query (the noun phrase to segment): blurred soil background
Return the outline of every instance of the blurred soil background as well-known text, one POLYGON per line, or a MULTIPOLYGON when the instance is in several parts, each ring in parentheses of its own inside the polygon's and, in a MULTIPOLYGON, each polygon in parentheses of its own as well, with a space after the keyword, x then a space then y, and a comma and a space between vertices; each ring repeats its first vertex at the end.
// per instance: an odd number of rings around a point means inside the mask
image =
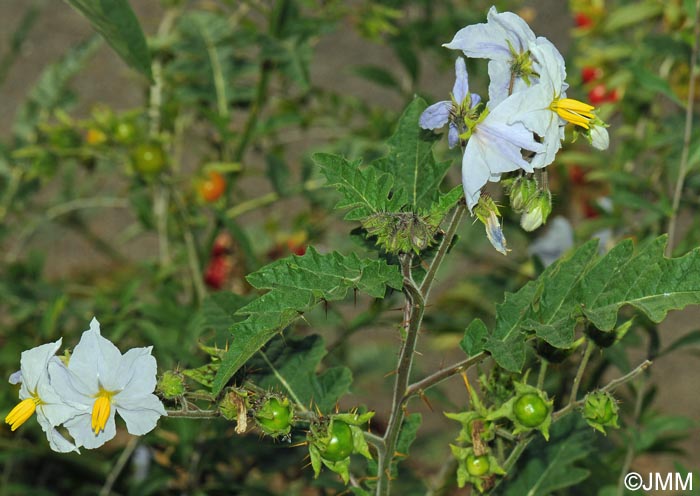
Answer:
MULTIPOLYGON (((22 53, 0 91, 0 133, 8 135, 17 108, 45 66, 58 59, 69 48, 93 33, 86 21, 62 1, 47 0, 38 20, 23 48, 22 53)), ((347 68, 353 64, 398 65, 390 49, 368 44, 347 26, 340 26, 337 30, 321 39, 317 43, 311 74, 313 84, 338 90, 397 111, 404 103, 399 96, 355 76, 347 68)), ((99 103, 106 103, 117 111, 133 108, 144 102, 143 82, 104 44, 72 84, 81 101, 73 115, 87 116, 91 107, 99 103)), ((700 382, 700 358, 687 349, 661 358, 653 366, 653 382, 658 385, 657 407, 667 414, 684 415, 700 421, 700 396, 695 389, 700 382)), ((48 276, 58 278, 78 277, 83 273, 105 270, 111 262, 69 229, 52 224, 42 226, 32 239, 31 248, 45 253, 48 276)), ((153 257, 156 252, 156 241, 152 236, 142 235, 122 244, 118 239, 120 232, 134 221, 126 210, 103 209, 88 218, 95 233, 116 246, 128 259, 136 260, 153 257)), ((571 16, 564 0, 523 1, 522 16, 528 17, 535 32, 554 41, 565 56, 570 45, 569 34, 571 16)), ((698 328, 700 309, 693 308, 683 312, 672 312, 662 326, 662 345, 670 343, 687 332, 698 328)), ((0 0, 0 54, 8 50, 8 35, 19 21, 28 4, 27 0, 0 0)), ((162 12, 157 0, 131 0, 146 33, 154 33, 162 12)), ((427 71, 432 76, 421 81, 421 88, 427 94, 437 97, 451 91, 453 75, 449 72, 427 71)), ((421 349, 420 370, 433 370, 453 361, 453 352, 421 349)), ((446 422, 440 411, 433 412, 416 400, 410 407, 425 414, 423 435, 429 438, 431 429, 444 429, 446 422)), ((637 459, 632 467, 641 473, 673 471, 672 456, 653 460, 637 459)), ((396 329, 370 329, 362 332, 356 341, 359 346, 370 347, 373 339, 397 341, 396 329)), ((685 465, 693 469, 700 469, 700 431, 682 443, 688 455, 685 465)), ((444 288, 459 282, 459 271, 447 266, 441 275, 444 288)), ((376 377, 357 377, 354 391, 377 388, 376 377)), ((314 136, 304 136, 293 150, 301 156, 314 146, 314 136)), ((467 400, 461 381, 453 381, 451 394, 457 402, 467 400)), ((287 207, 278 205, 264 214, 278 217, 283 223, 287 207)), ((261 221, 254 215, 240 219, 242 224, 261 221)), ((103 186, 105 191, 117 186, 106 182, 103 186)), ((257 158, 251 153, 247 160, 253 163, 257 158)), ((387 373, 391 372, 391 360, 387 360, 387 373)), ((641 360, 641 356, 632 358, 633 364, 641 360)), ((445 33, 446 42, 453 33, 445 33)), ((391 380, 385 377, 387 389, 391 380)), ((615 128, 610 129, 614 141, 615 128)), ((1 332, 12 333, 9 328, 1 332)), ((347 224, 339 229, 347 230, 347 224)))

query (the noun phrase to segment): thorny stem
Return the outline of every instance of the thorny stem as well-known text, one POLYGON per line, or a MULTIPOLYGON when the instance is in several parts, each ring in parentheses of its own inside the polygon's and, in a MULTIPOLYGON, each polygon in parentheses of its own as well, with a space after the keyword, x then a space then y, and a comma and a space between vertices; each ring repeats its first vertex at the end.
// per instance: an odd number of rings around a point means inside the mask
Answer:
POLYGON ((575 403, 577 400, 577 396, 581 381, 589 360, 592 353, 595 348, 595 345, 589 341, 586 346, 584 353, 575 376, 571 391, 569 400, 569 404, 575 403))
POLYGON ((538 376, 537 385, 537 389, 538 389, 542 390, 543 388, 547 370, 548 366, 548 361, 543 359, 541 362, 538 376))
POLYGON ((207 419, 216 418, 220 417, 220 413, 216 410, 184 409, 178 410, 166 410, 168 417, 182 418, 203 419, 207 419))
POLYGON ((468 370, 473 366, 481 362, 490 355, 482 352, 475 355, 434 373, 408 386, 404 395, 405 402, 413 396, 419 395, 428 389, 455 375, 468 370))
POLYGON ((427 273, 419 288, 413 278, 411 272, 412 255, 407 254, 401 255, 400 260, 406 299, 404 310, 405 320, 405 332, 404 341, 400 351, 392 402, 392 408, 384 438, 385 452, 378 455, 378 480, 376 492, 377 496, 386 496, 390 494, 390 480, 391 464, 395 454, 399 435, 405 414, 405 406, 409 396, 407 394, 409 386, 410 375, 415 353, 417 341, 425 309, 427 298, 429 294, 437 272, 451 244, 460 221, 464 213, 464 206, 460 204, 455 210, 445 234, 427 273))
POLYGON ((686 108, 685 125, 682 151, 679 169, 673 197, 672 211, 668 226, 668 243, 666 247, 666 256, 671 256, 675 243, 675 238, 678 212, 684 183, 688 170, 688 160, 692 131, 697 71, 697 64, 698 54, 700 50, 700 0, 696 0, 695 5, 694 32, 694 42, 689 65, 690 67, 690 75, 686 108))

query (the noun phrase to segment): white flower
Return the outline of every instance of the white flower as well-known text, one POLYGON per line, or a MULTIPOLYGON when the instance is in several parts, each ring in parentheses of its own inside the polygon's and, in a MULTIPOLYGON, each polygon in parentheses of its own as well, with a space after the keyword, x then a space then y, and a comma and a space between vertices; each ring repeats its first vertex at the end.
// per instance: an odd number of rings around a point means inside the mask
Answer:
POLYGON ((545 149, 544 153, 536 155, 531 162, 534 168, 542 168, 552 163, 564 137, 564 125, 569 122, 587 130, 595 117, 593 113, 594 107, 585 103, 566 97, 567 84, 563 81, 566 75, 560 55, 552 43, 530 44, 530 52, 537 61, 540 68, 540 83, 509 98, 514 109, 508 123, 521 122, 528 129, 542 138, 545 149))
POLYGON ((163 405, 153 393, 156 385, 157 364, 151 353, 152 347, 131 349, 122 355, 115 345, 100 335, 99 322, 93 318, 89 330, 84 332, 65 369, 51 362, 49 370, 55 390, 67 401, 75 402, 85 407, 86 411, 63 423, 80 447, 97 448, 115 436, 116 430, 114 416, 117 411, 124 420, 129 434, 142 435, 152 430, 160 417, 166 415, 163 405))
POLYGON ((542 144, 536 142, 532 133, 521 123, 508 124, 508 120, 513 113, 513 109, 508 98, 490 111, 485 109, 488 115, 473 126, 463 157, 462 166, 462 183, 470 212, 479 200, 481 188, 489 181, 498 182, 502 173, 510 172, 522 169, 528 172, 533 172, 532 167, 528 161, 523 158, 522 150, 539 153, 545 149, 542 144))
MULTIPOLYGON (((511 95, 523 91, 538 81, 539 69, 537 61, 532 58, 530 52, 530 45, 551 44, 546 38, 536 36, 524 20, 512 12, 498 13, 495 7, 491 7, 487 16, 487 22, 466 27, 457 32, 451 42, 443 45, 447 48, 460 50, 469 57, 489 59, 488 70, 490 80, 489 89, 489 107, 494 107, 511 95)), ((557 50, 558 57, 561 61, 561 67, 564 67, 563 58, 557 50)))
POLYGON ((60 348, 62 339, 55 342, 42 345, 22 353, 20 361, 21 371, 13 373, 8 381, 13 384, 21 383, 19 397, 22 401, 12 409, 5 419, 13 431, 17 429, 36 412, 38 422, 47 436, 51 449, 58 452, 78 451, 77 447, 61 435, 55 428, 67 420, 83 412, 83 408, 79 405, 64 401, 57 393, 51 385, 48 368, 51 363, 57 371, 65 367, 55 355, 56 351, 60 348))

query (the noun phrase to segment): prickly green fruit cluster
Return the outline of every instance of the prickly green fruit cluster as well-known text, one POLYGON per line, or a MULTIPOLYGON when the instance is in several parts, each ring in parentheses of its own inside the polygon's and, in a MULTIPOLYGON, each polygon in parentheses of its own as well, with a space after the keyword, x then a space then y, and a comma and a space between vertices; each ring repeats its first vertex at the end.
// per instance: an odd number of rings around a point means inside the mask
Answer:
POLYGON ((273 395, 266 398, 256 410, 255 417, 258 427, 266 434, 275 437, 284 436, 288 435, 292 427, 294 415, 293 408, 288 399, 279 397, 273 395))
POLYGON ((496 475, 504 475, 505 471, 499 464, 496 458, 488 452, 480 454, 476 452, 474 447, 460 447, 450 444, 453 456, 458 460, 457 473, 457 481, 460 488, 464 487, 468 483, 472 484, 480 493, 492 487, 496 475))
POLYGON ((313 424, 307 436, 311 463, 314 471, 314 476, 318 477, 323 466, 340 475, 343 480, 347 485, 349 478, 350 454, 357 453, 368 459, 372 459, 362 426, 368 423, 373 416, 375 412, 367 412, 363 414, 353 413, 331 415, 327 420, 313 424))
POLYGON ((367 230, 368 234, 377 238, 377 244, 389 253, 409 253, 413 252, 417 254, 434 243, 434 239, 437 229, 437 225, 431 225, 428 219, 414 213, 390 213, 382 212, 370 216, 362 221, 363 228, 367 230))
POLYGON ((161 377, 157 385, 157 391, 164 399, 174 399, 182 396, 185 392, 185 387, 184 376, 178 372, 174 371, 166 371, 161 377))
POLYGON ((514 425, 514 435, 535 430, 541 432, 545 439, 549 440, 549 428, 552 422, 553 400, 549 399, 544 391, 524 383, 514 382, 515 395, 499 408, 488 415, 486 420, 495 420, 501 418, 508 418, 514 425))
POLYGON ((619 406, 613 396, 606 392, 601 391, 598 391, 587 394, 583 409, 583 416, 588 424, 605 435, 605 427, 619 428, 618 419, 619 406))

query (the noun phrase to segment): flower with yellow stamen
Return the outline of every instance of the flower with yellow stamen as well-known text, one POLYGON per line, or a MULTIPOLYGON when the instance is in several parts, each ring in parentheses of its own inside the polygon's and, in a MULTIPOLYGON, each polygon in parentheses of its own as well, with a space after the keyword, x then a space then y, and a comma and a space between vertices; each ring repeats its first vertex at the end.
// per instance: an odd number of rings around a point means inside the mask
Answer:
POLYGON ((575 125, 588 129, 590 121, 596 116, 593 112, 595 107, 577 100, 568 98, 555 98, 550 105, 550 110, 557 113, 559 117, 575 125))
POLYGON ((5 418, 5 422, 9 425, 12 431, 16 430, 36 414, 37 420, 46 434, 51 448, 55 451, 61 452, 78 451, 76 446, 60 434, 55 428, 66 420, 82 412, 81 407, 63 401, 51 384, 48 368, 49 363, 55 363, 57 367, 63 367, 62 363, 54 355, 61 345, 61 339, 55 342, 42 345, 22 353, 20 361, 21 370, 11 375, 9 382, 13 384, 21 383, 19 394, 20 401, 9 413, 5 418))
POLYGON ((93 318, 89 330, 85 331, 73 352, 67 367, 50 364, 49 371, 55 388, 65 401, 83 405, 84 411, 63 424, 79 445, 90 449, 99 447, 116 435, 115 413, 119 414, 126 422, 127 430, 133 435, 142 435, 152 430, 160 417, 166 414, 162 404, 154 394, 157 364, 151 353, 152 347, 131 349, 122 355, 115 345, 101 335, 98 321, 93 318))
POLYGON ((594 113, 595 108, 589 104, 567 97, 565 93, 568 86, 564 81, 566 74, 561 57, 555 48, 546 43, 530 44, 530 50, 540 75, 539 82, 528 89, 510 97, 514 111, 508 122, 524 124, 526 128, 540 137, 545 148, 544 152, 534 156, 531 162, 532 168, 542 168, 552 163, 556 154, 561 147, 561 142, 564 138, 564 125, 568 122, 588 131, 597 122, 601 122, 594 113))

